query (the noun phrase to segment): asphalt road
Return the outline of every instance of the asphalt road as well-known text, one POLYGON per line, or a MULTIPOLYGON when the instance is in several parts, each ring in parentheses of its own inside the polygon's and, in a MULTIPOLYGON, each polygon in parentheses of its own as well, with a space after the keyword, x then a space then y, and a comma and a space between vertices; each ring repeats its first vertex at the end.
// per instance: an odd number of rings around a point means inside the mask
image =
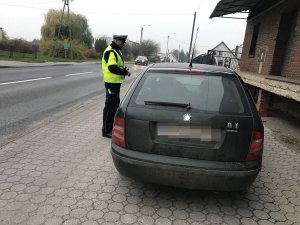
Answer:
POLYGON ((102 79, 101 64, 84 64, 82 65, 69 65, 53 66, 33 67, 11 68, 2 68, 0 71, 0 139, 9 136, 14 135, 40 120, 59 111, 63 110, 67 107, 80 101, 92 97, 105 91, 102 79))

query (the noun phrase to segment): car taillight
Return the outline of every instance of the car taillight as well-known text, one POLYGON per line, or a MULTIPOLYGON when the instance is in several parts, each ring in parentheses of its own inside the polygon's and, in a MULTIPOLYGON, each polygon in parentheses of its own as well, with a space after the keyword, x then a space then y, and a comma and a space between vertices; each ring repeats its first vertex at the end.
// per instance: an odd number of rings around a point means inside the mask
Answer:
POLYGON ((248 154, 246 160, 247 161, 251 161, 256 160, 262 157, 263 144, 264 134, 262 131, 254 131, 252 135, 252 137, 248 154))
POLYGON ((125 119, 122 117, 116 117, 114 122, 112 138, 112 142, 119 146, 123 148, 125 148, 125 119))

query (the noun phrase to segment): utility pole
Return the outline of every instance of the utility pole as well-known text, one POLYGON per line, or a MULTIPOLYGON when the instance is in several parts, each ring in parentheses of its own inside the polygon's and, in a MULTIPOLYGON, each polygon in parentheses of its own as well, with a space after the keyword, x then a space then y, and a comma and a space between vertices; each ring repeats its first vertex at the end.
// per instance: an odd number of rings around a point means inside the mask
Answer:
POLYGON ((167 44, 166 53, 165 62, 167 62, 168 56, 168 46, 169 38, 170 36, 168 34, 167 39, 167 44))
POLYGON ((192 32, 190 44, 189 53, 188 62, 190 62, 191 55, 191 51, 193 39, 194 29, 196 17, 196 11, 194 14, 194 18, 193 23, 192 32))
POLYGON ((3 37, 3 33, 2 29, 4 28, 0 27, 0 41, 2 41, 3 37))
POLYGON ((178 55, 178 63, 180 60, 180 48, 181 46, 179 44, 178 55))
MULTIPOLYGON (((168 57, 169 53, 168 42, 169 44, 170 34, 168 34, 167 39, 167 46, 166 53, 165 62, 167 62, 168 57)), ((173 35, 176 33, 171 33, 173 35)))
POLYGON ((58 34, 58 40, 60 37, 62 24, 65 8, 67 5, 68 9, 68 20, 69 36, 69 40, 70 44, 69 49, 70 47, 71 58, 73 58, 73 55, 71 45, 71 36, 72 38, 71 31, 71 26, 70 15, 69 4, 69 0, 61 0, 64 1, 64 4, 61 17, 60 20, 60 22, 58 34))
POLYGON ((139 51, 139 55, 142 55, 142 46, 143 34, 143 30, 144 26, 152 26, 149 24, 145 25, 142 25, 141 28, 140 43, 139 51))
POLYGON ((141 28, 140 42, 140 45, 142 43, 143 35, 143 25, 141 28))

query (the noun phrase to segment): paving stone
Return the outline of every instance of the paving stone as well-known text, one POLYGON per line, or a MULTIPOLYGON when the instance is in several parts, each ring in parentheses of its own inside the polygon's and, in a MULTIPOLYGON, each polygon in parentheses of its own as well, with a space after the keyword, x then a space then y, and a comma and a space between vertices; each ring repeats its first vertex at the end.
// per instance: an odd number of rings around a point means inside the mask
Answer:
POLYGON ((254 212, 253 212, 255 216, 262 220, 265 220, 269 218, 270 217, 269 214, 262 210, 254 210, 254 212))
POLYGON ((189 216, 188 212, 185 211, 187 210, 175 210, 174 209, 173 214, 176 219, 183 220, 188 218, 189 216))
POLYGON ((172 225, 172 221, 170 219, 164 218, 158 218, 157 220, 156 218, 155 224, 158 225, 172 225))
POLYGON ((138 218, 138 224, 143 225, 153 225, 155 223, 154 219, 148 216, 142 216, 138 218))
POLYGON ((64 220, 58 217, 53 217, 51 218, 50 218, 45 221, 45 225, 61 225, 63 221, 64 220))
POLYGON ((39 215, 35 215, 31 217, 30 217, 27 222, 28 225, 38 225, 43 224, 46 219, 44 216, 39 215))
POLYGON ((228 224, 229 225, 240 225, 241 223, 241 221, 237 218, 234 216, 224 216, 224 222, 228 224))
POLYGON ((219 224, 223 221, 222 217, 216 214, 214 214, 210 213, 206 215, 207 221, 209 221, 211 223, 215 224, 219 224))
POLYGON ((64 225, 77 225, 81 224, 80 220, 78 219, 68 219, 70 220, 66 220, 63 224, 64 225))
POLYGON ((260 225, 273 225, 275 224, 267 220, 259 220, 258 223, 260 225))
POLYGON ((93 98, 76 109, 36 130, 29 133, 0 149, 0 205, 0 224, 28 224, 32 225, 36 224, 91 225, 95 224, 108 225, 138 224, 207 225, 217 224, 224 225, 256 224, 261 225, 300 225, 300 190, 299 171, 300 158, 299 153, 294 152, 274 139, 271 132, 266 128, 263 167, 255 182, 247 191, 239 192, 227 192, 193 191, 147 184, 130 179, 120 175, 114 167, 110 153, 110 140, 101 137, 102 111, 104 100, 102 95, 93 98), (15 157, 8 157, 9 153, 15 157))
POLYGON ((7 201, 5 200, 0 200, 0 208, 2 208, 7 205, 7 201))
POLYGON ((76 198, 70 198, 68 197, 64 199, 61 201, 62 206, 71 206, 76 204, 77 202, 76 198))
POLYGON ((129 204, 125 206, 124 209, 127 213, 129 213, 133 214, 138 212, 139 211, 139 207, 137 205, 131 204, 129 204))
POLYGON ((25 223, 28 219, 29 217, 30 216, 26 213, 21 212, 23 213, 18 213, 13 216, 13 218, 11 218, 14 223, 15 224, 19 224, 23 222, 25 223))
POLYGON ((159 208, 156 212, 159 216, 167 218, 171 216, 172 215, 172 211, 170 209, 166 208, 159 208))
POLYGON ((100 210, 92 210, 88 212, 87 217, 89 220, 98 220, 103 217, 103 212, 100 210))
POLYGON ((191 212, 190 215, 190 217, 192 220, 200 222, 205 220, 206 218, 205 214, 204 214, 200 212, 191 212))
POLYGON ((108 205, 108 203, 104 201, 98 201, 94 203, 94 208, 100 210, 106 209, 108 205))
POLYGON ((271 212, 270 215, 270 217, 274 219, 276 221, 282 222, 286 221, 286 217, 285 217, 284 213, 278 212, 271 212))
POLYGON ((76 208, 70 212, 70 216, 74 218, 78 218, 78 219, 82 218, 87 215, 87 211, 84 209, 78 208, 76 208))
POLYGON ((258 223, 254 220, 250 218, 242 218, 241 220, 241 224, 246 225, 257 225, 258 223))
MULTIPOLYGON (((127 201, 132 204, 137 204, 141 202, 142 200, 140 197, 136 196, 131 196, 127 198, 127 201)), ((123 201, 121 202, 125 201, 126 197, 124 196, 123 198, 123 195, 116 195, 121 197, 118 197, 123 201)), ((113 199, 116 201, 115 199, 115 195, 113 199)))
POLYGON ((286 218, 294 223, 300 223, 300 213, 287 213, 286 216, 286 218))
POLYGON ((44 205, 40 207, 39 207, 37 211, 37 214, 41 215, 45 215, 50 213, 53 212, 54 208, 55 210, 54 206, 50 205, 44 205))
POLYGON ((109 210, 117 212, 122 210, 123 208, 123 204, 116 202, 114 202, 110 204, 109 203, 108 208, 109 210))
POLYGON ((264 206, 265 208, 273 212, 276 212, 280 210, 280 208, 276 205, 272 203, 265 203, 264 206))
POLYGON ((114 212, 107 212, 109 213, 105 213, 103 218, 104 218, 105 221, 110 222, 115 222, 119 220, 120 216, 118 213, 114 212))
POLYGON ((81 208, 86 208, 92 205, 93 203, 93 201, 92 200, 82 199, 84 200, 80 200, 77 202, 77 206, 81 208))
POLYGON ((189 223, 185 220, 174 220, 173 223, 173 225, 188 225, 189 223))
POLYGON ((243 217, 251 217, 253 214, 250 210, 242 208, 237 210, 238 214, 239 214, 243 217))
POLYGON ((135 224, 137 221, 137 216, 136 216, 132 214, 125 214, 121 216, 121 222, 124 224, 135 224))

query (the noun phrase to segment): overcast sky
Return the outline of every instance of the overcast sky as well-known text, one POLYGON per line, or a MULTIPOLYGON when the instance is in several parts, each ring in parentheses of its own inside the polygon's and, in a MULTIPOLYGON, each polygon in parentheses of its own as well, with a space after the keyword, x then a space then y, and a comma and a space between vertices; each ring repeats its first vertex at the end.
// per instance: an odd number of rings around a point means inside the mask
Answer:
MULTIPOLYGON (((92 0, 75 0, 70 2, 70 11, 75 13, 84 15, 87 19, 94 38, 104 35, 111 36, 114 34, 128 34, 130 41, 140 42, 141 26, 150 24, 152 26, 144 26, 143 40, 150 39, 160 44, 162 52, 166 51, 168 34, 170 36, 168 44, 170 49, 182 49, 188 52, 191 36, 194 12, 197 12, 194 36, 194 40, 199 26, 198 38, 197 36, 196 47, 200 53, 204 53, 209 49, 215 47, 223 40, 231 50, 237 45, 242 44, 246 25, 246 20, 218 18, 208 19, 219 0, 138 0, 129 0, 125 1, 117 0, 112 1, 92 0)), ((0 27, 2 27, 10 38, 22 38, 29 41, 41 38, 40 29, 44 22, 44 15, 50 8, 59 9, 63 8, 64 2, 60 0, 0 0, 0 27)))

